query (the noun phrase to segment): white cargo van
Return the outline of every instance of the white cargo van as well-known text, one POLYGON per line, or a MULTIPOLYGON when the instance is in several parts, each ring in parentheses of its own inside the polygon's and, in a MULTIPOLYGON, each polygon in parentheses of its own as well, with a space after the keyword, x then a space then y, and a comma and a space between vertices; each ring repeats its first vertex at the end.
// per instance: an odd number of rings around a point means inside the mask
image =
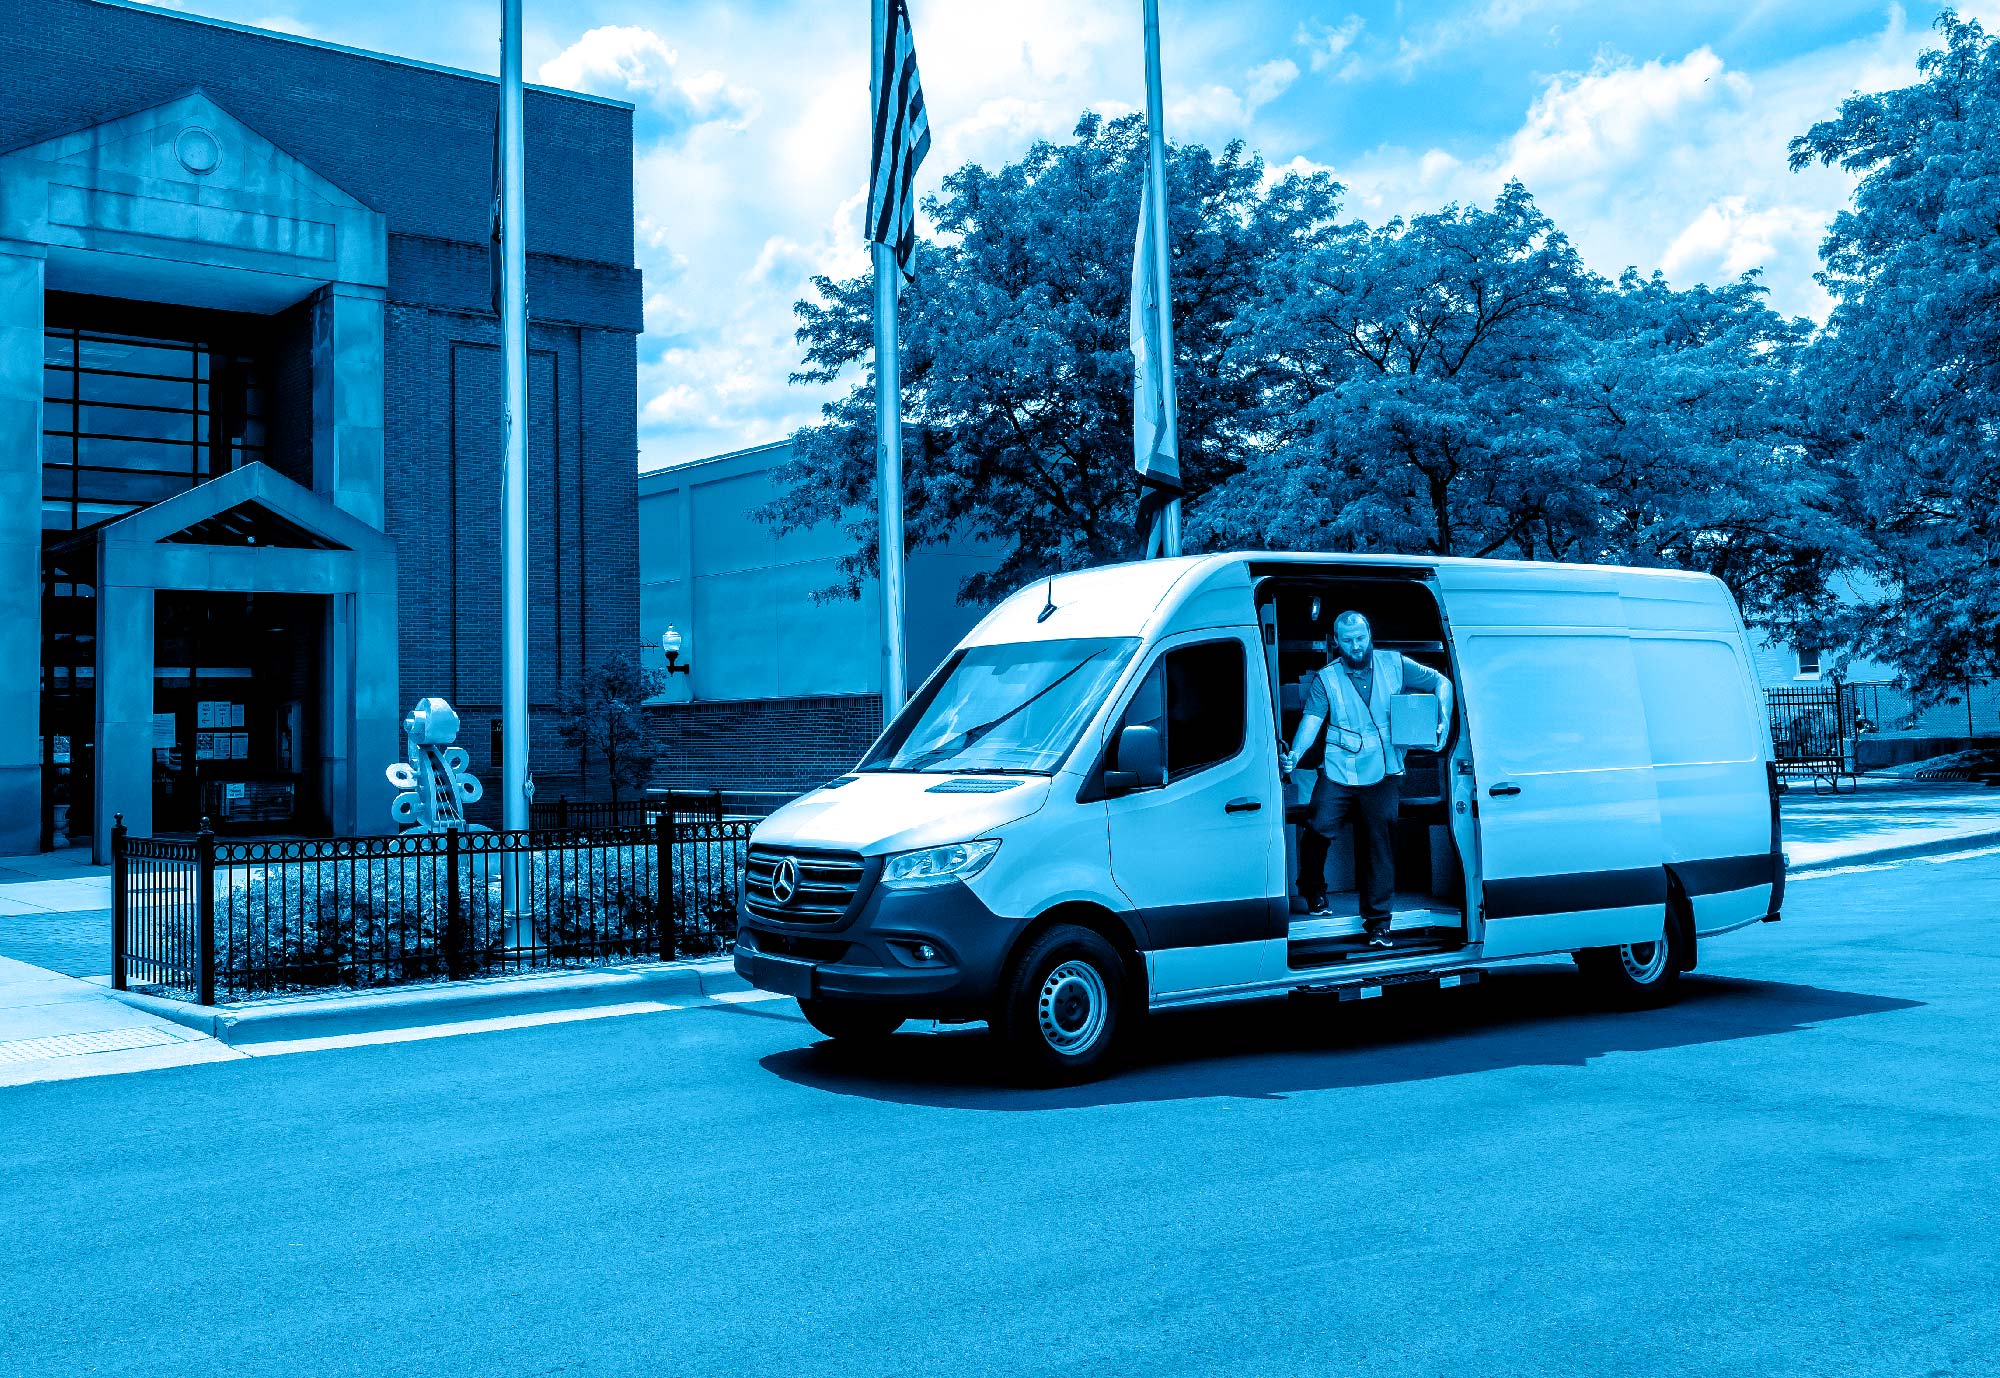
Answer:
POLYGON ((854 770, 775 812, 752 834, 734 963, 753 985, 797 997, 810 1023, 833 1038, 881 1038, 910 1017, 989 1021, 1045 1077, 1089 1076, 1146 1012, 1304 991, 1367 999, 1398 983, 1469 984, 1495 963, 1565 953, 1627 1004, 1663 1001, 1695 960, 1697 940, 1778 916, 1784 884, 1773 757, 1741 619, 1727 588, 1711 577, 1658 570, 1453 559, 1245 553, 1158 560, 1061 575, 1007 598, 943 661, 854 770), (1446 673, 1457 692, 1443 749, 1409 751, 1395 829, 1394 946, 1365 944, 1345 839, 1328 849, 1329 915, 1307 915, 1292 877, 1312 758, 1284 779, 1279 750, 1298 722, 1305 679, 1327 663, 1335 617, 1351 608, 1369 617, 1377 644, 1446 673))

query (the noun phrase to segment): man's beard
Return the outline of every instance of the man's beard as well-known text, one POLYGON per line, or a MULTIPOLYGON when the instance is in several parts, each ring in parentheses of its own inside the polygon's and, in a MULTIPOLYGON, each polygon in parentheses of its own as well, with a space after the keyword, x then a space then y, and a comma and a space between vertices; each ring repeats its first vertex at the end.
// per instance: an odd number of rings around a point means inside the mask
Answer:
POLYGON ((1369 657, 1365 654, 1359 657, 1350 657, 1343 649, 1340 653, 1340 658, 1345 666, 1352 669, 1358 669, 1365 668, 1368 663, 1369 657))

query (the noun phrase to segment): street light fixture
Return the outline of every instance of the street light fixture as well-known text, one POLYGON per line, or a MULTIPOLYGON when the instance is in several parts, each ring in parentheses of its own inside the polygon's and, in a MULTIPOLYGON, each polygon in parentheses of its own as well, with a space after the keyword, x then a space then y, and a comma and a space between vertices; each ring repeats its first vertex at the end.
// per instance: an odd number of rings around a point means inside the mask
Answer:
POLYGON ((685 642, 683 637, 672 623, 660 637, 660 645, 667 662, 667 671, 669 675, 677 673, 687 674, 691 672, 691 665, 677 663, 685 642))

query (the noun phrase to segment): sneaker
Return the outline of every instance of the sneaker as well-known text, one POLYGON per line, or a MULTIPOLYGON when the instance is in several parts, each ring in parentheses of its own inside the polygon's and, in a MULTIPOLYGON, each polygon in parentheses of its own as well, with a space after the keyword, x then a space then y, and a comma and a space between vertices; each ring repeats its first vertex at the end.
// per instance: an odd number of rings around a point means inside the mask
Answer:
POLYGON ((1393 947, 1393 939, 1387 927, 1375 929, 1367 931, 1367 941, 1370 946, 1385 948, 1393 947))
POLYGON ((1330 913, 1330 902, 1324 894, 1307 898, 1307 914, 1317 916, 1323 916, 1330 913))

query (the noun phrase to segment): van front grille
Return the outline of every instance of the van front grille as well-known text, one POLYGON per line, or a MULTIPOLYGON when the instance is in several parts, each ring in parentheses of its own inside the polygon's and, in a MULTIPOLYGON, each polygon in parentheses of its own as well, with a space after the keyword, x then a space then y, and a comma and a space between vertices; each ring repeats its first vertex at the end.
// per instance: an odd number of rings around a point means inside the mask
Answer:
POLYGON ((754 915, 779 922, 799 924, 832 924, 846 917, 860 892, 865 868, 862 858, 856 853, 797 850, 757 846, 750 849, 746 861, 745 904, 754 915))

